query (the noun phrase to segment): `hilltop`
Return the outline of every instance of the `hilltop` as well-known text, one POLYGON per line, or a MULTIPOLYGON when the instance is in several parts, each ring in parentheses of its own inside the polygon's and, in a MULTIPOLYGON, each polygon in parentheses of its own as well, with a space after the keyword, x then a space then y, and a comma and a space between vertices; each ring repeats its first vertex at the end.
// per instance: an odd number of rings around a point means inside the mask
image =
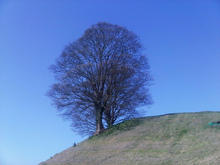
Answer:
POLYGON ((55 155, 45 162, 40 163, 40 165, 187 165, 209 165, 207 164, 216 165, 220 165, 220 126, 212 127, 208 125, 209 122, 220 120, 220 112, 199 112, 197 113, 169 114, 160 116, 140 118, 124 122, 106 131, 102 134, 98 136, 94 136, 86 140, 75 147, 71 147, 60 153, 55 155))

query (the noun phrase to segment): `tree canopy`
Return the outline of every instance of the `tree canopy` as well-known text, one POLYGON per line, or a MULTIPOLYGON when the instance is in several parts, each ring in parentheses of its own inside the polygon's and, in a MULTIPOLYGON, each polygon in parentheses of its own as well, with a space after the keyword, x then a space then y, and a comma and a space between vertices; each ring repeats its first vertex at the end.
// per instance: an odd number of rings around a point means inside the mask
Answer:
POLYGON ((149 94, 149 87, 151 80, 148 62, 146 56, 142 54, 142 46, 137 35, 123 27, 107 23, 102 22, 94 25, 87 29, 81 37, 67 46, 57 60, 55 64, 51 66, 51 69, 55 75, 56 81, 52 86, 48 94, 52 99, 58 110, 63 115, 69 119, 71 119, 73 128, 77 131, 84 134, 90 134, 94 133, 98 134, 106 128, 111 126, 119 122, 135 116, 138 113, 137 108, 151 103, 151 98, 149 94))

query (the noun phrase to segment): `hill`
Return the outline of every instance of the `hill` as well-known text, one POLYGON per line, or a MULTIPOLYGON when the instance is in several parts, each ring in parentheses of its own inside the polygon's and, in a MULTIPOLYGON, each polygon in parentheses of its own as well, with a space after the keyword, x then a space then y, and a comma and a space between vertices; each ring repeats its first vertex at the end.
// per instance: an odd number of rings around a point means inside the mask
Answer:
POLYGON ((94 136, 74 147, 72 147, 54 156, 50 159, 40 164, 41 165, 187 165, 220 165, 220 126, 213 127, 208 125, 209 122, 220 120, 220 112, 200 112, 198 113, 193 113, 171 114, 159 116, 142 118, 131 120, 117 125, 98 136, 94 136))

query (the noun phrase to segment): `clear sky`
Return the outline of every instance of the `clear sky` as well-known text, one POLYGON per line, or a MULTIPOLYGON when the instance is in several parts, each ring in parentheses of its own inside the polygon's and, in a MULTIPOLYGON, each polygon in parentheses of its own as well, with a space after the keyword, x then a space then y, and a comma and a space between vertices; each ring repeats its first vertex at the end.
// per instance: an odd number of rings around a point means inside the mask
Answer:
POLYGON ((80 136, 71 131, 70 123, 64 120, 58 115, 49 98, 45 95, 54 79, 48 68, 60 54, 63 49, 69 42, 73 41, 82 35, 85 29, 98 22, 103 21, 124 26, 138 34, 145 48, 144 52, 148 55, 154 82, 151 91, 154 102, 152 106, 145 108, 147 115, 155 115, 169 113, 207 111, 220 111, 220 0, 214 0, 104 0, 0 0, 0 116, 0 165, 35 165, 53 155, 82 140, 80 136))

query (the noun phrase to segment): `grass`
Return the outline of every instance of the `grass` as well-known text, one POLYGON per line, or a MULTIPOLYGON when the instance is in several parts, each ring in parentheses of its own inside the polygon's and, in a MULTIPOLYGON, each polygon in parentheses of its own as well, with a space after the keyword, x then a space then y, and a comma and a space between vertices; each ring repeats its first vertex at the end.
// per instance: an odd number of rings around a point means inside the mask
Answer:
POLYGON ((220 161, 220 136, 220 127, 215 127, 207 125, 210 122, 220 120, 220 112, 202 112, 200 113, 187 113, 166 115, 129 120, 114 126, 106 131, 102 134, 97 136, 94 136, 83 142, 75 147, 72 147, 56 155, 51 159, 45 162, 46 164, 41 163, 41 165, 183 165, 198 165, 205 165, 209 164, 214 165, 218 165, 220 161))
POLYGON ((143 120, 144 119, 131 119, 133 120, 128 120, 113 126, 110 128, 109 128, 99 135, 89 137, 89 140, 93 140, 95 139, 107 137, 111 135, 116 135, 125 131, 126 131, 130 130, 139 125, 140 125, 143 120))

